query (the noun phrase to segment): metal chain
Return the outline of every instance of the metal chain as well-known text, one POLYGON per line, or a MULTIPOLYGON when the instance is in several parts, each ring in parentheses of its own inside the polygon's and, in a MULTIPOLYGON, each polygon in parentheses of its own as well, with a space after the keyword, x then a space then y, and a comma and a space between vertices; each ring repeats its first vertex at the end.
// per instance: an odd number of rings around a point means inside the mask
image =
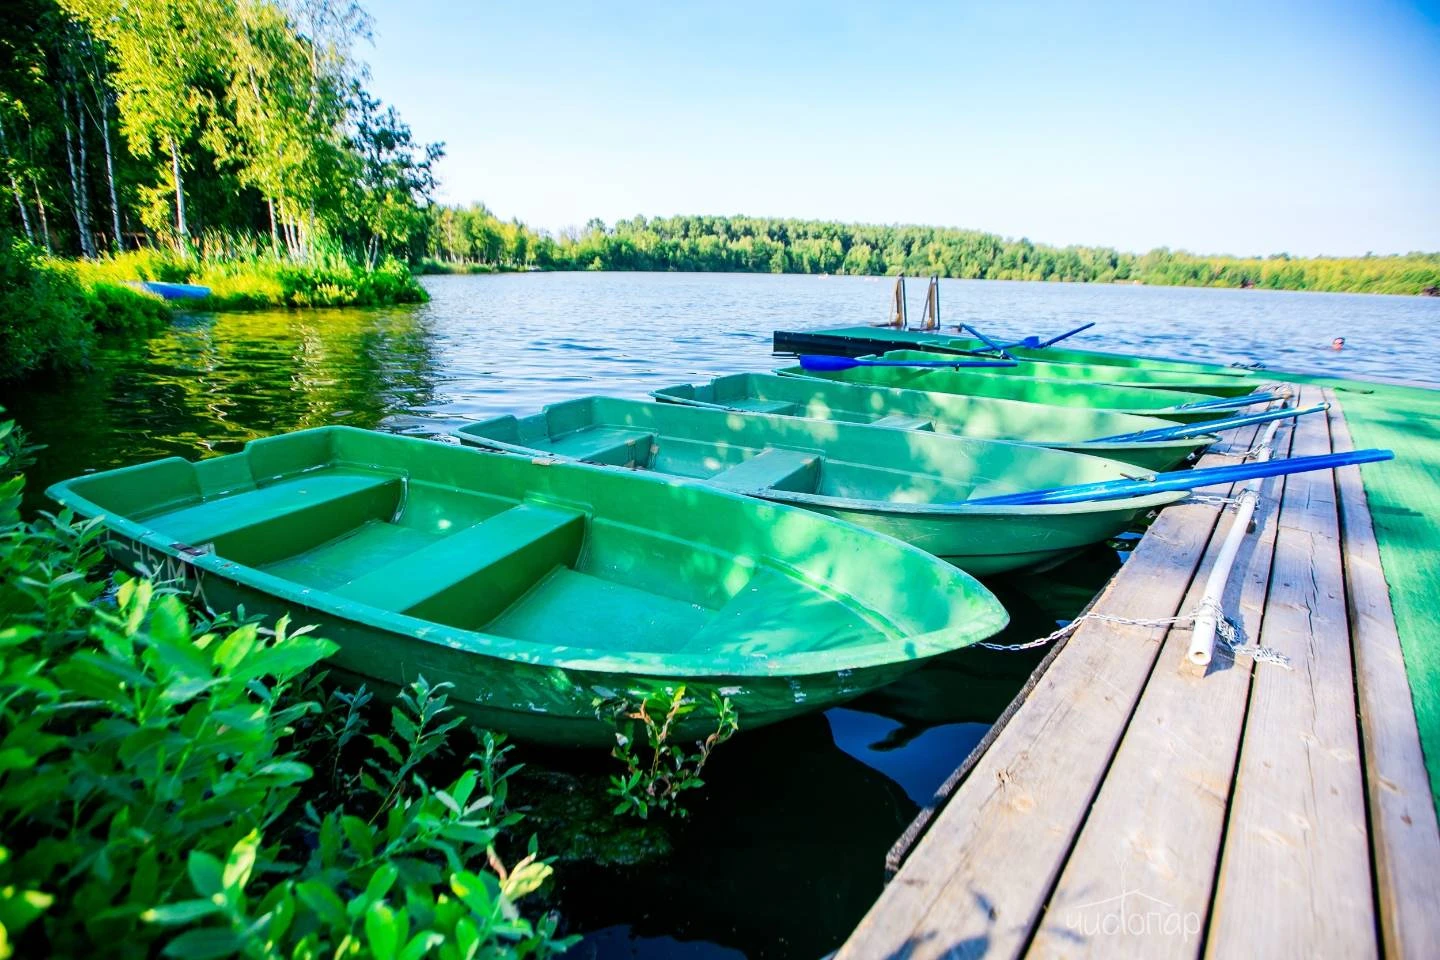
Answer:
POLYGON ((1203 601, 1197 613, 1208 609, 1216 621, 1216 638, 1219 644, 1233 658, 1246 657, 1257 663, 1270 663, 1288 670, 1292 669, 1290 657, 1273 648, 1244 642, 1242 626, 1225 614, 1218 601, 1210 599, 1203 601))
POLYGON ((1193 493, 1182 502, 1188 504, 1202 504, 1217 505, 1224 508, 1240 503, 1241 497, 1229 497, 1220 495, 1200 494, 1193 493))
POLYGON ((1023 643, 1001 644, 982 642, 976 645, 986 649, 1003 652, 1019 652, 1043 646, 1067 637, 1088 621, 1147 627, 1162 627, 1194 622, 1201 613, 1207 611, 1213 614, 1217 624, 1217 638, 1231 658, 1247 657, 1256 662, 1270 663, 1288 670, 1292 669, 1290 659, 1272 648, 1242 643, 1240 626, 1222 611, 1218 603, 1205 601, 1191 613, 1165 618, 1131 618, 1095 613, 1088 613, 1062 626, 1047 636, 1023 643))

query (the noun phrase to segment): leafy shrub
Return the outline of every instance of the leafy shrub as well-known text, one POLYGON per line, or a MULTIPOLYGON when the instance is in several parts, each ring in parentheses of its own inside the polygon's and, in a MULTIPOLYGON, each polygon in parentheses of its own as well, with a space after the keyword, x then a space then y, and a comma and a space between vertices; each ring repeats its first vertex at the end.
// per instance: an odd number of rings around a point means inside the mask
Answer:
POLYGON ((60 371, 85 368, 96 338, 87 318, 86 298, 81 286, 72 274, 49 263, 40 250, 27 242, 0 235, 0 380, 13 379, 37 371, 60 371))
POLYGON ((685 685, 679 685, 668 697, 658 693, 636 703, 623 698, 596 701, 597 716, 609 713, 616 727, 616 745, 611 754, 625 766, 625 773, 612 776, 608 792, 619 799, 613 811, 616 815, 626 813, 646 819, 652 809, 683 818, 689 814, 679 795, 704 786, 701 774, 713 750, 738 732, 738 716, 730 700, 712 693, 712 705, 716 719, 716 730, 703 740, 695 743, 693 751, 671 741, 672 729, 676 721, 694 712, 699 704, 687 698, 685 685), (649 755, 647 759, 638 745, 641 732, 649 755))
POLYGON ((312 671, 336 646, 280 621, 270 630, 253 620, 222 615, 196 622, 179 596, 141 580, 123 580, 110 599, 101 570, 100 526, 60 515, 25 524, 17 513, 24 477, 9 469, 8 457, 22 445, 9 433, 0 437, 0 549, 0 960, 12 955, 315 958, 326 956, 397 958, 544 957, 565 949, 552 916, 533 922, 520 915, 516 902, 542 885, 552 870, 533 848, 507 869, 495 845, 519 816, 503 811, 504 743, 492 735, 478 765, 437 789, 423 778, 453 727, 445 684, 414 683, 394 708, 387 731, 366 736, 368 694, 336 692, 319 704, 320 676, 312 671))
POLYGON ((96 281, 87 288, 86 318, 97 331, 136 334, 147 334, 161 329, 171 321, 172 313, 162 298, 127 286, 106 281, 96 281))

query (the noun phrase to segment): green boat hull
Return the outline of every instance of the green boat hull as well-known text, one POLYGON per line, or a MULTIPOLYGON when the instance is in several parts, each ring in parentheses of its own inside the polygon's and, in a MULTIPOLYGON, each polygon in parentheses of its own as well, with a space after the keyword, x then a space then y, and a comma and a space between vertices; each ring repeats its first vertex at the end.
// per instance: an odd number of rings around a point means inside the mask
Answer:
POLYGON ((1079 407, 1146 416, 1187 423, 1197 423, 1223 416, 1227 408, 1220 405, 1188 410, 1184 404, 1211 402, 1215 398, 1193 393, 1100 383, 1090 383, 1016 376, 989 376, 986 372, 937 368, 883 367, 859 367, 838 371, 812 371, 795 366, 774 370, 780 376, 828 380, 860 385, 1013 400, 1063 407, 1079 407))
MULTIPOLYGON (((901 348, 901 344, 919 349, 963 353, 988 351, 987 344, 977 339, 936 332, 866 327, 847 327, 788 335, 800 338, 813 338, 816 353, 831 348, 852 356, 901 348), (867 348, 874 343, 875 349, 867 348)), ((1040 349, 1008 348, 1012 356, 1034 361, 1102 365, 1127 369, 1139 369, 1242 378, 1254 377, 1253 371, 1221 364, 1058 347, 1040 349)), ((787 334, 777 333, 778 340, 787 334)))
MULTIPOLYGON (((1211 363, 1164 358, 1065 348, 1057 346, 1043 349, 1007 348, 1007 352, 1017 358, 1043 363, 1091 365, 1136 371, 1166 372, 1187 375, 1198 374, 1244 381, 1256 377, 1252 370, 1211 363)), ((969 352, 986 349, 986 345, 978 339, 958 337, 949 340, 951 349, 969 352)))
MULTIPOLYGON (((316 625, 341 647, 329 666, 381 690, 392 690, 419 677, 456 684, 450 701, 477 722, 527 740, 578 748, 613 744, 613 729, 596 715, 597 700, 640 698, 683 686, 704 705, 712 693, 731 698, 746 729, 841 702, 883 685, 932 656, 967 646, 999 631, 1008 618, 994 596, 969 576, 903 544, 804 511, 649 475, 503 456, 482 456, 460 447, 348 428, 322 428, 251 442, 242 453, 191 463, 175 458, 83 477, 52 486, 50 495, 83 516, 103 516, 111 552, 129 570, 187 582, 215 610, 235 607, 316 625), (896 579, 874 578, 878 566, 896 579)), ((703 736, 714 717, 701 708, 678 731, 683 738, 703 736)))
MULTIPOLYGON (((1131 369, 1103 365, 1055 362, 1034 362, 1019 358, 1018 366, 989 368, 984 371, 989 376, 1011 376, 1128 386, 1138 386, 1159 390, 1183 391, 1217 397, 1237 397, 1252 392, 1254 385, 1247 379, 1139 368, 1131 369)), ((897 350, 883 353, 883 359, 929 362, 954 359, 954 354, 917 350, 897 350)))
POLYGON ((1011 440, 1115 460, 1157 472, 1173 469, 1218 439, 1214 436, 1151 442, 1099 441, 1094 439, 1173 426, 1171 421, 1079 407, 1063 407, 992 398, 864 386, 840 382, 761 374, 737 374, 720 377, 702 385, 678 385, 651 392, 660 401, 712 408, 884 426, 985 439, 1011 440))
POLYGON ((529 417, 504 416, 460 427, 455 434, 467 444, 534 457, 578 458, 630 471, 643 470, 700 481, 756 497, 799 506, 905 541, 979 577, 1054 563, 1125 530, 1143 513, 1182 498, 1185 494, 1163 493, 1134 498, 1075 504, 1009 507, 967 505, 964 500, 1078 483, 1121 479, 1136 472, 1113 461, 1028 445, 756 413, 742 415, 698 407, 591 396, 552 405, 529 417))

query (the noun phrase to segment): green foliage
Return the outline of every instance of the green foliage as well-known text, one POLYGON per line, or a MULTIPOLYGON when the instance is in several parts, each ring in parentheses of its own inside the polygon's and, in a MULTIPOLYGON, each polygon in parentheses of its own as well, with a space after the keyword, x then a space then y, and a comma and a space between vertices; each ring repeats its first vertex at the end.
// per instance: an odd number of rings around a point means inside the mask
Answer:
POLYGON ((686 699, 686 686, 680 685, 667 696, 658 692, 636 703, 624 699, 596 700, 597 715, 609 714, 615 724, 616 745, 611 754, 625 766, 625 773, 611 776, 610 794, 619 799, 613 812, 647 818, 652 809, 680 817, 689 815, 679 795, 703 786, 702 771, 714 749, 732 737, 738 730, 738 717, 731 700, 712 693, 711 697, 716 723, 715 731, 694 744, 693 750, 671 741, 674 723, 695 712, 698 705, 693 699, 686 699), (636 749, 640 732, 644 735, 647 750, 636 749))
POLYGON ((15 0, 0 7, 0 167, 5 188, 0 222, 49 250, 92 257, 99 250, 158 244, 185 250, 207 230, 268 234, 273 246, 295 262, 308 262, 317 247, 331 240, 371 267, 389 255, 407 259, 417 251, 440 145, 416 143, 402 117, 366 92, 367 71, 351 54, 357 43, 370 39, 370 19, 358 4, 311 0, 15 0))
POLYGON ((73 263, 78 275, 97 288, 126 281, 145 280, 205 285, 213 292, 206 300, 189 304, 186 309, 237 310, 276 307, 304 307, 375 306, 425 301, 426 293, 405 264, 389 257, 372 268, 359 263, 335 245, 321 247, 303 264, 245 239, 209 235, 187 252, 149 249, 73 263))
POLYGON ((503 222, 481 203, 466 207, 432 206, 428 209, 425 231, 427 256, 422 262, 422 272, 443 273, 484 273, 502 270, 518 270, 536 266, 566 266, 564 259, 556 257, 554 241, 549 237, 533 231, 517 220, 503 222))
POLYGON ((35 371, 61 371, 82 368, 87 364, 95 339, 94 329, 86 318, 88 309, 84 290, 71 274, 54 268, 37 248, 23 240, 11 239, 0 233, 0 380, 16 378, 35 371))
MULTIPOLYGON (((1102 247, 1053 247, 976 231, 909 225, 894 226, 744 217, 681 217, 623 220, 610 227, 593 219, 582 232, 562 236, 558 242, 529 232, 528 262, 550 269, 717 271, 873 275, 935 275, 954 278, 1134 283, 1407 294, 1440 292, 1440 253, 1385 257, 1297 259, 1282 255, 1261 260, 1198 256, 1161 248, 1140 256, 1102 247)), ((513 263, 486 233, 500 223, 481 206, 468 210, 432 209, 429 242, 431 255, 446 263, 513 263)))
POLYGON ((138 335, 158 329, 170 321, 170 311, 161 299, 106 280, 91 278, 73 264, 49 258, 29 242, 0 234, 0 380, 13 379, 37 372, 59 372, 86 368, 98 332, 121 331, 138 335))
MULTIPOLYGON (((13 421, 0 420, 0 484, 6 483, 16 476, 22 473, 35 462, 35 454, 43 447, 29 443, 27 433, 13 421)), ((0 502, 0 516, 9 508, 0 502)), ((0 408, 1 414, 5 408, 0 408)))
POLYGON ((163 299, 128 286, 103 281, 86 284, 87 302, 86 320, 99 332, 141 335, 162 329, 171 322, 172 316, 170 309, 163 299))
POLYGON ((303 630, 222 616, 196 622, 179 596, 141 580, 123 580, 110 598, 101 571, 100 526, 60 516, 22 523, 17 511, 24 480, 8 460, 22 445, 12 432, 0 440, 0 541, 0 960, 11 955, 314 958, 325 956, 400 958, 546 957, 566 948, 552 916, 531 922, 515 906, 544 883, 552 869, 531 849, 508 869, 495 849, 503 831, 517 822, 485 787, 505 781, 502 746, 492 738, 488 761, 434 788, 423 778, 427 765, 446 750, 445 686, 415 681, 394 710, 387 732, 365 738, 367 693, 334 693, 324 708, 313 698, 320 680, 312 670, 337 648, 303 630))

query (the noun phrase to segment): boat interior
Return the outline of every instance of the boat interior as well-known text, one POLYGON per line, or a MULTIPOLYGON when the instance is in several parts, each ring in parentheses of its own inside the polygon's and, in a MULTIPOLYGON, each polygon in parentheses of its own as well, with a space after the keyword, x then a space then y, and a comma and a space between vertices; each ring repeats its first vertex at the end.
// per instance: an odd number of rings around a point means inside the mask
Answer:
MULTIPOLYGON (((540 468, 524 460, 345 428, 333 428, 254 441, 242 453, 191 463, 175 458, 73 481, 74 491, 102 508, 163 536, 169 547, 217 557, 296 584, 299 597, 314 592, 465 630, 539 643, 604 650, 686 652, 826 649, 895 634, 852 600, 764 557, 765 529, 732 531, 730 553, 646 525, 643 508, 622 517, 594 504, 610 496, 596 470, 540 468), (535 473, 568 481, 536 494, 535 473)), ((653 510, 665 511, 676 490, 657 483, 653 510)), ((616 435, 586 437, 588 443, 619 441, 616 435)))
POLYGON ((907 506, 958 503, 969 498, 1013 493, 1031 487, 1120 478, 1118 468, 1111 463, 1010 444, 974 443, 927 433, 864 433, 860 441, 847 443, 832 426, 789 417, 740 418, 721 411, 598 397, 556 403, 527 418, 505 416, 465 426, 457 433, 481 445, 492 442, 497 448, 552 455, 696 479, 739 492, 796 493, 907 506))
POLYGON ((993 377, 980 373, 941 368, 861 367, 839 371, 810 371, 794 366, 775 370, 781 376, 823 379, 855 384, 992 397, 1063 406, 1085 407, 1144 413, 1162 417, 1181 404, 1212 399, 1206 395, 1171 389, 1158 390, 1145 387, 1017 376, 993 377))
MULTIPOLYGON (((1237 396, 1251 391, 1250 383, 1236 378, 1175 371, 1130 369, 1052 361, 1037 362, 1022 359, 1018 366, 987 368, 986 375, 994 375, 1149 386, 1158 389, 1187 390, 1207 394, 1237 396)), ((892 350, 882 354, 882 359, 923 362, 944 361, 954 356, 919 350, 892 350)))
POLYGON ((705 384, 684 384, 653 391, 658 399, 761 413, 887 426, 985 438, 1024 438, 1031 441, 1075 442, 1168 426, 1170 422, 1155 418, 1081 407, 1057 407, 992 398, 978 399, 959 394, 874 389, 838 381, 760 374, 738 374, 719 377, 705 384))

